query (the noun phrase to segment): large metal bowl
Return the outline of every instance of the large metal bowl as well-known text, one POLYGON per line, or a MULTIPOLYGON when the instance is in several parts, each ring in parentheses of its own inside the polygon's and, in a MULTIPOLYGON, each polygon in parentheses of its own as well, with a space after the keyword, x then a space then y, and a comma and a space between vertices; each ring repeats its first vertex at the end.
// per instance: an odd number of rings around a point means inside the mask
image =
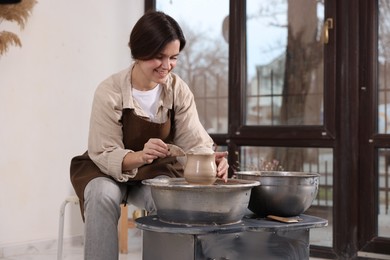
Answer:
POLYGON ((319 177, 320 175, 316 173, 279 171, 243 171, 241 172, 236 172, 237 179, 250 180, 255 180, 261 182, 261 186, 255 187, 252 191, 248 208, 259 216, 276 215, 286 217, 296 216, 302 214, 310 207, 318 192, 319 177))
POLYGON ((151 187, 152 196, 156 206, 159 219, 164 222, 179 224, 201 225, 220 224, 230 224, 239 222, 243 217, 247 211, 252 187, 259 186, 259 181, 247 180, 228 179, 226 183, 222 180, 218 180, 212 185, 202 185, 190 184, 183 178, 165 178, 163 179, 154 179, 144 180, 142 183, 151 187))

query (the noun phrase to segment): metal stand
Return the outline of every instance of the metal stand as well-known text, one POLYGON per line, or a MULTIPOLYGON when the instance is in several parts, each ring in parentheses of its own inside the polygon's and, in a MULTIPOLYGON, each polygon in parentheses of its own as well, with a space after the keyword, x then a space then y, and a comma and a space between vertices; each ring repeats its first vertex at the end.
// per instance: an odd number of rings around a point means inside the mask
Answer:
POLYGON ((297 223, 282 223, 263 218, 259 219, 253 216, 246 216, 240 223, 225 225, 210 225, 204 226, 178 225, 161 222, 156 216, 149 216, 136 219, 136 226, 143 231, 143 260, 150 260, 154 259, 165 260, 179 259, 184 260, 211 260, 215 259, 222 260, 231 260, 284 259, 299 259, 297 260, 309 259, 309 234, 310 228, 317 228, 326 226, 328 221, 321 218, 305 215, 300 215, 301 221, 297 223))

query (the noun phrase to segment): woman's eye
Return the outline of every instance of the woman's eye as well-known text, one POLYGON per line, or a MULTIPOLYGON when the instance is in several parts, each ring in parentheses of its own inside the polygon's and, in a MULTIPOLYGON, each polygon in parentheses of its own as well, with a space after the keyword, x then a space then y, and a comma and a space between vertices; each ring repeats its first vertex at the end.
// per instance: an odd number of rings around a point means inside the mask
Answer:
MULTIPOLYGON (((160 60, 161 61, 165 59, 165 57, 161 56, 157 56, 153 59, 160 60)), ((179 58, 176 56, 167 58, 168 60, 172 60, 175 61, 179 58)))

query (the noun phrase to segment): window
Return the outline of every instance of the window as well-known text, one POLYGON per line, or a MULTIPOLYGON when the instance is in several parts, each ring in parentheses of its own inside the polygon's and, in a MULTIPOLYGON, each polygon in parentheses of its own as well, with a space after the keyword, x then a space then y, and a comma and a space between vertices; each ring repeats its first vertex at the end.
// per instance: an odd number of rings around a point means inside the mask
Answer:
POLYGON ((205 0, 192 1, 188 0, 157 0, 155 9, 163 11, 176 19, 181 26, 187 40, 186 46, 179 57, 179 62, 174 71, 189 85, 194 94, 200 119, 203 125, 209 133, 227 133, 228 125, 228 45, 227 38, 229 6, 229 2, 224 0, 217 0, 213 1, 205 0))
POLYGON ((321 125, 323 121, 323 91, 324 87, 323 72, 323 39, 324 7, 322 1, 280 1, 270 0, 266 1, 248 0, 246 9, 247 15, 247 75, 245 124, 250 125, 321 125))

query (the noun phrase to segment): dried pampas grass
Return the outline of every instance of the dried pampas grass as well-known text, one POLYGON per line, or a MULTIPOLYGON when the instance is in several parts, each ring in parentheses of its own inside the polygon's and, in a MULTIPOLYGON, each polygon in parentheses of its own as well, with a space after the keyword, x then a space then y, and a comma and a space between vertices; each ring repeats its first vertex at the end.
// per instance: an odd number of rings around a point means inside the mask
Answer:
MULTIPOLYGON (((0 23, 5 20, 12 22, 16 22, 22 30, 24 28, 26 23, 31 13, 34 6, 37 2, 36 0, 23 0, 19 3, 15 4, 10 4, 0 5, 0 23)), ((0 56, 7 52, 8 48, 12 45, 21 47, 22 45, 20 40, 18 36, 12 32, 4 31, 0 31, 0 56)))
POLYGON ((17 35, 11 32, 6 31, 2 31, 1 33, 0 31, 0 56, 7 52, 10 45, 11 45, 22 47, 21 42, 17 35))

